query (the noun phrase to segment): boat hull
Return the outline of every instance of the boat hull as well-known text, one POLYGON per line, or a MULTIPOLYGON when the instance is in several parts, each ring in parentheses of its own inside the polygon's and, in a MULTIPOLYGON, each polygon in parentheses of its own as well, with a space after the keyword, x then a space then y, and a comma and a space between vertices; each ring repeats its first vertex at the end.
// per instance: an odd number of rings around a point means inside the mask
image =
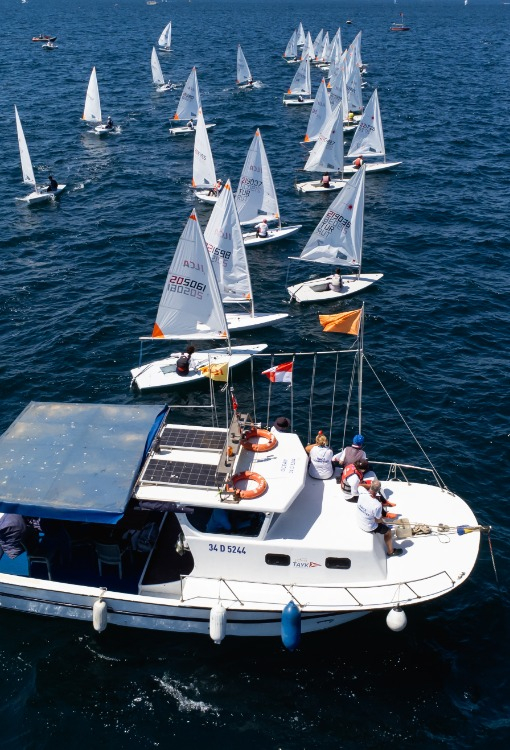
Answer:
POLYGON ((311 105, 314 103, 314 99, 308 98, 302 100, 301 102, 297 99, 283 99, 283 103, 287 106, 298 106, 311 105))
POLYGON ((266 237, 257 237, 255 232, 248 232, 243 234, 244 243, 246 247, 254 246, 258 246, 275 242, 285 239, 299 231, 303 225, 294 225, 292 226, 270 229, 266 237))
POLYGON ((45 203, 53 200, 63 192, 66 187, 66 184, 59 184, 57 189, 48 193, 45 189, 41 191, 37 190, 24 197, 17 198, 17 200, 25 202, 30 205, 45 203))
POLYGON ((211 204, 215 204, 217 201, 219 196, 215 194, 209 195, 209 189, 204 189, 206 190, 200 189, 202 190, 195 190, 195 196, 197 200, 203 203, 211 204))
POLYGON ((315 279, 288 287, 288 291, 292 299, 300 303, 323 302, 334 300, 353 295, 365 289, 382 278, 384 274, 360 274, 359 276, 353 275, 342 275, 342 287, 341 291, 336 291, 329 289, 329 284, 333 276, 331 276, 315 279))
MULTIPOLYGON (((176 127, 169 128, 169 133, 173 136, 179 136, 184 135, 195 134, 196 129, 192 129, 185 126, 180 126, 176 127)), ((207 130, 214 128, 217 124, 206 124, 205 126, 207 130)))
MULTIPOLYGON (((365 162, 365 168, 366 173, 374 173, 386 171, 395 167, 403 163, 401 162, 375 162, 373 163, 365 162)), ((354 174, 357 170, 353 165, 344 166, 343 170, 344 174, 354 174)))
POLYGON ((229 332, 238 332, 271 326, 282 321, 288 317, 288 313, 270 314, 256 314, 252 316, 248 313, 242 314, 226 313, 226 316, 229 332))
MULTIPOLYGON (((183 377, 176 374, 176 364, 180 354, 174 354, 160 360, 155 361, 131 370, 132 381, 130 385, 140 391, 175 388, 197 384, 200 381, 209 380, 198 368, 202 366, 219 365, 228 362, 230 368, 240 365, 250 360, 252 354, 263 352, 267 347, 266 343, 249 346, 239 346, 231 347, 232 354, 228 355, 228 349, 224 347, 196 352, 192 355, 189 374, 183 377)), ((187 336, 185 340, 203 340, 203 335, 198 334, 194 336, 187 336)))
POLYGON ((299 192, 308 194, 315 193, 329 193, 342 190, 347 183, 347 180, 337 179, 331 179, 329 188, 325 188, 320 181, 312 181, 301 183, 296 183, 295 187, 299 192))

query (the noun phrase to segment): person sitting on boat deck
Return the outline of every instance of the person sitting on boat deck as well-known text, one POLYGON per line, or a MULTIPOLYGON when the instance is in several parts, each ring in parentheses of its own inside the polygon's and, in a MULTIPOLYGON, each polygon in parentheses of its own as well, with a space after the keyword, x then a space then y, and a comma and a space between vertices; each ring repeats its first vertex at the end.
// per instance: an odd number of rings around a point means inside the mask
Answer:
POLYGON ((354 114, 353 112, 349 112, 347 116, 347 120, 349 123, 353 123, 354 121, 354 114))
POLYGON ((111 116, 108 116, 105 128, 110 130, 114 128, 114 124, 112 119, 111 116))
POLYGON ((309 444, 305 449, 308 454, 310 459, 308 469, 308 473, 312 478, 326 480, 331 478, 334 472, 332 464, 333 451, 328 446, 328 440, 321 430, 316 437, 315 443, 309 444))
POLYGON ((267 219, 263 219, 259 224, 255 225, 256 237, 258 238, 259 237, 264 238, 268 237, 269 228, 268 227, 268 223, 267 219))
POLYGON ((344 495, 344 499, 350 502, 358 502, 358 489, 360 481, 362 481, 364 476, 369 470, 369 465, 366 459, 356 460, 356 463, 348 464, 343 470, 340 481, 342 491, 344 495))
POLYGON ((222 180, 218 178, 214 186, 209 190, 208 195, 210 196, 215 195, 219 195, 221 191, 223 188, 223 184, 222 180))
POLYGON ((376 534, 382 534, 386 545, 388 556, 398 556, 403 554, 403 549, 393 545, 391 528, 384 523, 383 508, 381 503, 377 496, 382 486, 378 480, 372 480, 369 491, 360 484, 359 498, 357 504, 357 519, 358 525, 363 531, 376 534))
POLYGON ((304 101, 304 97, 300 94, 299 96, 298 94, 297 100, 298 102, 303 103, 304 101))
POLYGON ((340 269, 336 267, 334 275, 333 274, 329 283, 329 289, 336 292, 340 292, 342 288, 342 279, 340 269))
POLYGON ((322 176, 321 183, 321 187, 326 188, 330 188, 331 186, 331 181, 330 176, 328 172, 327 172, 322 176))
POLYGON ((367 460, 366 452, 363 450, 364 444, 364 437, 360 434, 356 434, 353 438, 352 445, 345 448, 333 457, 333 464, 345 468, 347 465, 352 464, 359 460, 367 460))
POLYGON ((191 117, 187 124, 187 128, 191 130, 195 130, 195 128, 194 123, 192 118, 191 117))
POLYGON ((288 433, 291 429, 291 424, 288 418, 281 416, 274 421, 273 425, 274 429, 279 432, 288 433))
POLYGON ((363 164, 363 159, 361 155, 360 155, 353 161, 353 165, 354 169, 359 170, 363 164))
POLYGON ((15 514, 8 514, 0 513, 0 559, 4 553, 11 559, 15 559, 26 550, 22 542, 26 535, 27 527, 25 521, 21 515, 15 514))
POLYGON ((382 492, 381 487, 381 483, 375 476, 374 472, 370 471, 365 473, 363 480, 359 484, 358 490, 360 495, 367 492, 377 499, 381 504, 383 508, 382 514, 384 518, 392 519, 397 518, 398 514, 387 512, 386 507, 395 507, 395 503, 389 501, 382 492))
POLYGON ((58 188, 58 183, 50 173, 48 180, 49 178, 49 185, 47 189, 47 192, 55 192, 58 188))
POLYGON ((187 376, 189 373, 190 362, 191 356, 195 351, 195 346, 188 346, 184 353, 178 358, 176 365, 176 374, 183 377, 187 376))

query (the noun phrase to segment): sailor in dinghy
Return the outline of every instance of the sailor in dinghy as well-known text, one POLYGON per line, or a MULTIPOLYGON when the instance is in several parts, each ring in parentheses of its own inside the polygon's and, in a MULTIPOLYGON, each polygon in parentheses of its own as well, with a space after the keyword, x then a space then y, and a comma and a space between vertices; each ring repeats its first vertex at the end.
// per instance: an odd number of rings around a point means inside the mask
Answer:
POLYGON ((33 188, 33 191, 26 196, 17 199, 31 205, 50 201, 64 191, 66 184, 60 184, 50 175, 49 177, 50 183, 48 187, 41 187, 37 186, 32 163, 18 111, 16 106, 14 107, 18 141, 22 171, 23 178, 23 182, 33 188))
MULTIPOLYGON (((197 68, 193 67, 184 87, 173 120, 174 122, 183 121, 188 124, 184 126, 174 125, 169 130, 170 134, 174 136, 190 134, 195 132, 194 122, 197 120, 198 112, 202 107, 196 69, 197 68), (192 127, 188 127, 191 122, 192 127)), ((215 127, 215 124, 207 124, 204 126, 208 129, 215 127)))
POLYGON ((101 136, 111 133, 117 132, 117 128, 114 127, 110 116, 106 124, 102 124, 102 116, 97 77, 96 68, 93 67, 89 81, 86 96, 84 110, 82 117, 83 120, 94 125, 94 129, 91 132, 101 136))

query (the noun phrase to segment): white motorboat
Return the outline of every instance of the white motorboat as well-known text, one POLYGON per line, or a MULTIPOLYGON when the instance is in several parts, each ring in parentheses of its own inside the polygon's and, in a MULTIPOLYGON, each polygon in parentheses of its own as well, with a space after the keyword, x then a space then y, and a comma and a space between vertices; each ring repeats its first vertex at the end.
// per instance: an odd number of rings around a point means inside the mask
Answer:
POLYGON ((290 106, 312 105, 315 101, 311 96, 310 59, 303 59, 296 72, 287 92, 283 98, 283 104, 290 106))
MULTIPOLYGON (((375 89, 359 123, 351 144, 347 156, 353 159, 360 157, 371 161, 365 161, 366 171, 368 173, 385 171, 401 164, 401 162, 392 162, 386 161, 386 154, 380 109, 377 89, 375 89)), ((344 174, 353 174, 357 168, 353 164, 344 166, 344 174)))
MULTIPOLYGON (((90 624, 97 632, 113 626, 208 635, 218 644, 227 636, 281 637, 288 649, 296 649, 302 634, 326 630, 376 611, 387 613, 387 625, 396 632, 406 627, 406 614, 455 590, 469 578, 479 553, 482 528, 466 502, 446 487, 435 467, 420 468, 391 462, 372 462, 382 480, 382 494, 393 503, 400 518, 391 522, 398 555, 388 556, 381 535, 368 533, 359 528, 357 504, 346 502, 335 479, 317 480, 307 475, 308 457, 297 434, 262 428, 241 411, 233 394, 233 415, 225 427, 183 423, 179 409, 142 404, 30 403, 0 438, 0 514, 5 524, 25 525, 24 517, 38 517, 40 530, 20 532, 0 559, 0 607, 23 613, 65 618, 90 624)), ((346 373, 359 351, 335 352, 321 366, 334 370, 335 357, 347 357, 346 373)), ((311 381, 312 356, 292 360, 311 381)))
POLYGON ((248 310, 233 314, 226 311, 228 330, 232 333, 273 325, 288 317, 288 313, 275 313, 269 314, 255 313, 252 285, 242 232, 229 179, 225 185, 213 210, 204 233, 205 239, 224 306, 235 305, 248 306, 248 310))
MULTIPOLYGON (((168 272, 151 337, 141 337, 141 341, 147 340, 158 341, 172 340, 203 341, 219 339, 225 341, 227 346, 215 352, 218 356, 212 364, 233 367, 249 359, 250 353, 263 351, 267 345, 243 346, 237 348, 240 357, 231 353, 230 332, 238 323, 238 331, 258 327, 255 317, 234 314, 231 321, 225 314, 222 298, 209 252, 194 210, 181 235, 168 272)), ((191 361, 190 374, 184 377, 176 373, 175 367, 178 356, 172 355, 131 370, 132 385, 141 390, 164 387, 168 388, 191 384, 196 381, 210 376, 199 368, 205 367, 211 355, 210 350, 195 352, 191 361)), ((231 290, 234 299, 235 290, 231 290)))
POLYGON ((17 198, 17 200, 23 201, 30 205, 47 202, 53 200, 62 193, 66 186, 65 184, 59 184, 52 189, 48 189, 48 186, 37 186, 35 176, 31 159, 16 105, 15 108, 15 116, 19 148, 23 180, 24 183, 33 187, 33 191, 24 197, 17 198))
MULTIPOLYGON (((173 118, 173 122, 185 121, 188 124, 181 126, 175 124, 169 129, 170 135, 187 135, 194 134, 198 112, 202 107, 197 75, 195 66, 193 67, 183 89, 177 108, 176 112, 173 118)), ((208 129, 215 127, 215 124, 207 124, 204 126, 208 129)))
MULTIPOLYGON (((247 154, 236 193, 235 202, 241 226, 246 227, 254 227, 266 220, 270 228, 272 242, 285 238, 298 231, 302 225, 295 225, 282 227, 280 214, 276 192, 267 156, 260 131, 257 129, 247 154)), ((251 230, 246 233, 247 244, 251 245, 264 244, 269 241, 269 232, 262 238, 251 230)))
POLYGON ((105 124, 102 123, 102 115, 96 69, 97 68, 93 67, 89 81, 86 96, 82 120, 92 124, 94 127, 91 132, 101 136, 117 132, 117 128, 113 125, 110 116, 105 124))
POLYGON ((309 280, 287 287, 291 298, 299 302, 318 302, 341 298, 357 293, 382 278, 383 274, 361 274, 363 241, 365 169, 363 165, 358 172, 350 179, 341 193, 335 198, 312 234, 299 257, 292 259, 358 269, 357 273, 345 275, 338 272, 321 278, 309 280))

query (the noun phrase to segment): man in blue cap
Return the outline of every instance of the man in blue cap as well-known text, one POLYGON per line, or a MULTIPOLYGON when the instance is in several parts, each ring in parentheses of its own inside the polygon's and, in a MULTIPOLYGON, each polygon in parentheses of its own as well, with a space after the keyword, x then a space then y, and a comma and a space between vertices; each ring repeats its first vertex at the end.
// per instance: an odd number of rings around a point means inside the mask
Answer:
POLYGON ((333 457, 333 464, 345 468, 347 465, 354 464, 358 461, 362 460, 366 461, 367 457, 365 451, 363 450, 364 444, 364 437, 360 434, 356 434, 353 439, 352 445, 345 448, 338 454, 333 457))

